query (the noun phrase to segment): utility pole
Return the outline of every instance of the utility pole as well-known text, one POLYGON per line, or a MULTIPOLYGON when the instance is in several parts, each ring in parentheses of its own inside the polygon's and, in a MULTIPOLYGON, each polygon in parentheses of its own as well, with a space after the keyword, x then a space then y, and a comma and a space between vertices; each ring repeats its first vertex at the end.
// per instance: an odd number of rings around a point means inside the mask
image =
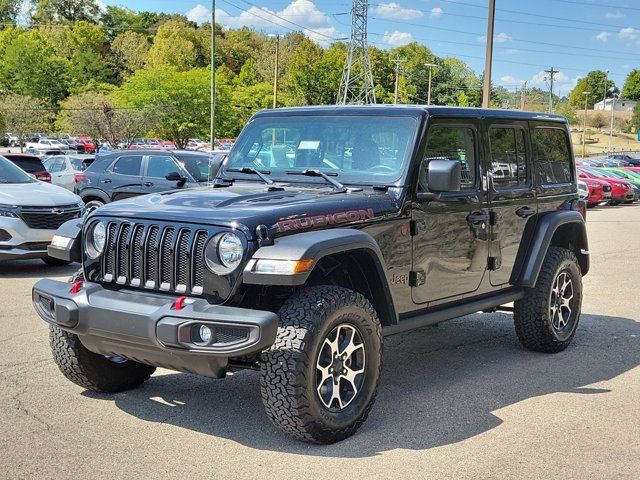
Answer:
POLYGON ((273 108, 276 109, 278 108, 278 94, 279 72, 279 51, 280 35, 279 33, 275 35, 276 42, 275 51, 275 58, 274 79, 273 102, 273 108))
POLYGON ((482 108, 489 108, 490 106, 491 83, 492 71, 492 59, 494 35, 495 13, 495 0, 489 0, 488 26, 487 31, 486 59, 484 75, 483 95, 482 108))
POLYGON ((584 122, 583 120, 582 146, 582 159, 583 161, 585 157, 586 143, 586 137, 587 115, 587 111, 589 95, 592 93, 590 91, 586 91, 582 93, 585 97, 584 122))
POLYGON ((399 58, 396 58, 391 61, 395 64, 395 79, 394 100, 394 104, 398 103, 399 84, 400 68, 400 64, 406 61, 399 58))
POLYGON ((523 81, 523 86, 521 90, 521 108, 520 108, 523 112, 525 109, 525 101, 527 85, 527 81, 523 81))
POLYGON ((428 63, 424 65, 428 67, 429 67, 429 75, 428 94, 427 105, 431 105, 432 84, 432 70, 433 68, 438 66, 437 64, 429 63, 428 63))
POLYGON ((553 113, 554 105, 553 97, 554 83, 554 75, 560 72, 556 70, 552 67, 551 66, 550 70, 545 71, 549 76, 550 89, 549 104, 549 113, 553 113))
POLYGON ((606 70, 605 73, 604 86, 603 91, 604 89, 603 98, 603 111, 606 110, 606 102, 608 90, 608 78, 609 70, 606 70))
POLYGON ((352 13, 352 25, 351 38, 337 99, 337 104, 375 104, 376 101, 371 63, 367 47, 367 36, 368 0, 353 0, 352 13))
POLYGON ((612 146, 613 132, 615 120, 615 110, 617 98, 615 94, 614 94, 612 98, 613 100, 612 104, 611 117, 610 127, 609 144, 608 149, 611 154, 612 151, 612 146))
POLYGON ((216 87, 215 77, 216 65, 215 57, 216 51, 216 17, 215 12, 216 8, 216 4, 215 0, 212 0, 211 15, 211 62, 211 103, 210 108, 211 112, 210 117, 210 132, 211 150, 215 150, 215 117, 216 95, 215 89, 216 87))

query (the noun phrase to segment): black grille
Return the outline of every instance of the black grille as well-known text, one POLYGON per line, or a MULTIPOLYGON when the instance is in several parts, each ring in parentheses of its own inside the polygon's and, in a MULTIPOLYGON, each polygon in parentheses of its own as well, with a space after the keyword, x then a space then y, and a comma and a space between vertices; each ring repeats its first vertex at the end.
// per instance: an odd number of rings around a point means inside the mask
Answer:
POLYGON ((107 223, 107 241, 102 265, 103 281, 157 290, 199 295, 203 293, 204 281, 204 251, 209 234, 205 231, 188 228, 179 228, 168 226, 147 225, 119 221, 107 223))
POLYGON ((0 229, 0 242, 6 242, 10 240, 11 240, 12 236, 5 230, 0 229))
POLYGON ((246 328, 238 327, 226 327, 216 326, 216 343, 228 344, 237 342, 242 341, 247 339, 250 331, 246 328))
POLYGON ((19 215, 29 228, 54 230, 58 228, 64 223, 70 220, 80 217, 81 211, 76 204, 58 207, 22 207, 19 212, 19 215))
POLYGON ((603 191, 606 192, 610 192, 612 189, 613 188, 609 185, 604 185, 603 187, 603 191))

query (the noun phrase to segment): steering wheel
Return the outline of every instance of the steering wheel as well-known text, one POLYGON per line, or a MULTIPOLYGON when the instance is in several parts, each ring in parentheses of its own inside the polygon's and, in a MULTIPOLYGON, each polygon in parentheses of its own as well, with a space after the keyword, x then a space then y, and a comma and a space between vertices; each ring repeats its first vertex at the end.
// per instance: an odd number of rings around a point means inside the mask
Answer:
POLYGON ((396 170, 392 167, 387 165, 378 165, 371 167, 370 170, 373 173, 395 173, 396 170))

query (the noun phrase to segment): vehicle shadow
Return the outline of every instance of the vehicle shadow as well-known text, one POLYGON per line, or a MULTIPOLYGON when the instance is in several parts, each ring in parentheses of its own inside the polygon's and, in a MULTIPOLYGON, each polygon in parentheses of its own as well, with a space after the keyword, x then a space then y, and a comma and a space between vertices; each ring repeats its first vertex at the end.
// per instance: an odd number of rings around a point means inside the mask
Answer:
POLYGON ((118 408, 140 419, 166 424, 233 441, 257 449, 332 457, 369 457, 394 449, 428 449, 461 441, 497 427, 503 421, 491 412, 527 399, 552 393, 602 394, 609 391, 588 386, 613 378, 640 364, 640 323, 624 318, 584 315, 574 343, 564 352, 553 355, 528 352, 519 345, 514 333, 511 314, 493 314, 477 314, 440 325, 388 338, 385 343, 384 366, 378 397, 369 419, 355 436, 338 444, 327 446, 309 446, 282 435, 270 423, 262 409, 258 372, 243 372, 230 376, 224 381, 173 373, 156 375, 138 390, 110 396, 84 392, 85 396, 114 402, 118 408))
POLYGON ((0 262, 0 277, 12 279, 25 279, 32 278, 34 279, 60 277, 69 277, 80 268, 80 264, 72 264, 65 266, 52 266, 46 265, 42 260, 36 259, 34 260, 21 260, 0 262))

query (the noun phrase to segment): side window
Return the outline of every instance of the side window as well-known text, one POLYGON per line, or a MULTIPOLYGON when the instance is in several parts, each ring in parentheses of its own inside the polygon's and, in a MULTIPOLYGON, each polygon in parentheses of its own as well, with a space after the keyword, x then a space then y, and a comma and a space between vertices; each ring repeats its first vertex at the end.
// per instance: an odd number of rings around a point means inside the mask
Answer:
POLYGON ((524 130, 519 128, 507 127, 490 127, 489 132, 491 159, 491 170, 495 187, 499 190, 524 186, 527 182, 527 170, 525 134, 524 130))
POLYGON ((180 168, 179 167, 171 156, 152 155, 148 157, 147 171, 145 176, 155 178, 165 178, 169 173, 180 172, 180 168))
POLYGON ((459 162, 462 168, 461 177, 461 189, 466 190, 473 189, 476 183, 476 160, 475 137, 474 130, 468 127, 450 126, 433 126, 428 133, 426 152, 426 157, 423 161, 420 169, 419 186, 419 191, 428 191, 428 163, 432 160, 446 160, 459 162))
POLYGON ((112 169, 113 173, 123 175, 135 176, 139 176, 141 168, 142 162, 142 156, 136 155, 130 155, 121 157, 117 160, 112 169))
POLYGON ((567 134, 563 129, 555 128, 547 128, 537 127, 534 131, 533 142, 535 146, 536 156, 536 174, 541 184, 559 184, 572 182, 573 178, 571 170, 572 161, 567 134))

